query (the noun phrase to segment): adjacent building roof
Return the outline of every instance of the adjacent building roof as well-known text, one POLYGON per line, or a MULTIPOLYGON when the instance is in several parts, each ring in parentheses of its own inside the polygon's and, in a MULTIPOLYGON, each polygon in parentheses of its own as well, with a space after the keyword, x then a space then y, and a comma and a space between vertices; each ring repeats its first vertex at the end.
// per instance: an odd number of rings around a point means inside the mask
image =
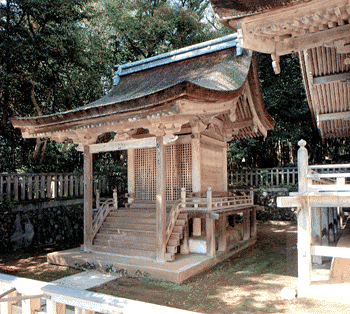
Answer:
POLYGON ((233 0, 211 0, 212 5, 214 10, 220 17, 224 19, 236 17, 240 17, 250 15, 267 11, 274 8, 295 3, 305 2, 310 0, 233 0))
POLYGON ((101 134, 110 132, 121 133, 128 132, 128 136, 119 136, 120 140, 133 136, 137 128, 148 129, 150 134, 162 124, 165 131, 177 130, 196 121, 207 127, 215 125, 216 130, 226 139, 229 132, 233 138, 239 138, 266 135, 267 130, 273 128, 274 123, 265 110, 261 96, 256 67, 252 53, 247 50, 236 49, 237 35, 230 35, 225 37, 126 65, 119 67, 116 74, 114 86, 106 96, 82 107, 65 112, 44 116, 28 118, 15 118, 11 120, 14 126, 20 128, 24 137, 48 137, 57 141, 69 139, 78 144, 95 144, 101 134))
POLYGON ((306 1, 260 0, 212 0, 214 10, 219 14, 221 21, 239 33, 241 47, 252 50, 271 54, 273 60, 272 65, 276 73, 280 72, 279 56, 295 52, 299 53, 303 72, 303 76, 310 109, 313 115, 314 121, 322 138, 341 137, 349 136, 350 95, 349 86, 350 74, 349 70, 350 58, 350 4, 348 0, 310 0, 306 1))

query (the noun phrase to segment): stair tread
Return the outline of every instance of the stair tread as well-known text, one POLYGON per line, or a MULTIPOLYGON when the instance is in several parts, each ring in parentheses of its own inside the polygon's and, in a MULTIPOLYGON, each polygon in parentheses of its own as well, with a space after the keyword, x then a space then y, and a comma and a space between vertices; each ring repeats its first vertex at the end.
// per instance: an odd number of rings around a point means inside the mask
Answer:
POLYGON ((117 248, 112 247, 108 246, 93 245, 92 247, 93 251, 110 253, 115 254, 129 256, 138 256, 147 257, 155 259, 156 257, 156 253, 155 251, 151 251, 135 249, 117 248))

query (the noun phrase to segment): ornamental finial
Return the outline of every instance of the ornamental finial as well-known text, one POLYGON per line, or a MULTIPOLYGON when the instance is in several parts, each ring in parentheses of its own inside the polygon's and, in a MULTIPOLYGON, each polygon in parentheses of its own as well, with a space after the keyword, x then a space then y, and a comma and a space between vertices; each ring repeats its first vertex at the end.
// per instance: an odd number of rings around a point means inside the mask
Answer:
POLYGON ((298 144, 300 147, 305 147, 306 143, 307 144, 305 140, 303 140, 303 139, 299 141, 298 144))

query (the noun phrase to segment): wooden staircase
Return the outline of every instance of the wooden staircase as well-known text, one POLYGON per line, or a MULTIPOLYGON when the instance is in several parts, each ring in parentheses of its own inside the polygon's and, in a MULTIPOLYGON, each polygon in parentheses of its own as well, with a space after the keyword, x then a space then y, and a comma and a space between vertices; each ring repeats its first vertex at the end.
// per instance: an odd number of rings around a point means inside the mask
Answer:
POLYGON ((169 261, 174 261, 175 259, 175 254, 179 252, 180 244, 181 246, 181 241, 184 237, 184 232, 185 234, 186 227, 188 224, 188 214, 184 213, 180 213, 175 223, 175 225, 173 231, 170 236, 169 240, 166 247, 166 260, 169 261))
MULTIPOLYGON (((156 259, 156 213, 155 209, 135 209, 129 208, 111 211, 106 218, 93 241, 93 251, 129 256, 135 256, 156 259)), ((187 222, 188 214, 180 214, 166 249, 166 259, 170 261, 175 259, 175 254, 179 251, 179 247, 184 234, 184 228, 187 222)))

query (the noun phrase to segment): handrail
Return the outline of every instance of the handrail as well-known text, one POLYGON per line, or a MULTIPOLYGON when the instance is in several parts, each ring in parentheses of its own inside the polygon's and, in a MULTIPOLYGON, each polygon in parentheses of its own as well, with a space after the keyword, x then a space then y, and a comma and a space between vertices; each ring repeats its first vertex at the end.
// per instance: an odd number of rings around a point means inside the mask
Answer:
POLYGON ((113 210, 115 206, 114 205, 115 202, 113 198, 109 199, 107 199, 100 207, 93 220, 92 227, 92 239, 95 237, 102 224, 111 210, 113 210))
POLYGON ((165 244, 166 246, 168 242, 172 233, 177 219, 180 213, 184 206, 183 205, 182 199, 178 199, 173 205, 168 216, 167 222, 166 235, 165 239, 166 239, 165 244))

